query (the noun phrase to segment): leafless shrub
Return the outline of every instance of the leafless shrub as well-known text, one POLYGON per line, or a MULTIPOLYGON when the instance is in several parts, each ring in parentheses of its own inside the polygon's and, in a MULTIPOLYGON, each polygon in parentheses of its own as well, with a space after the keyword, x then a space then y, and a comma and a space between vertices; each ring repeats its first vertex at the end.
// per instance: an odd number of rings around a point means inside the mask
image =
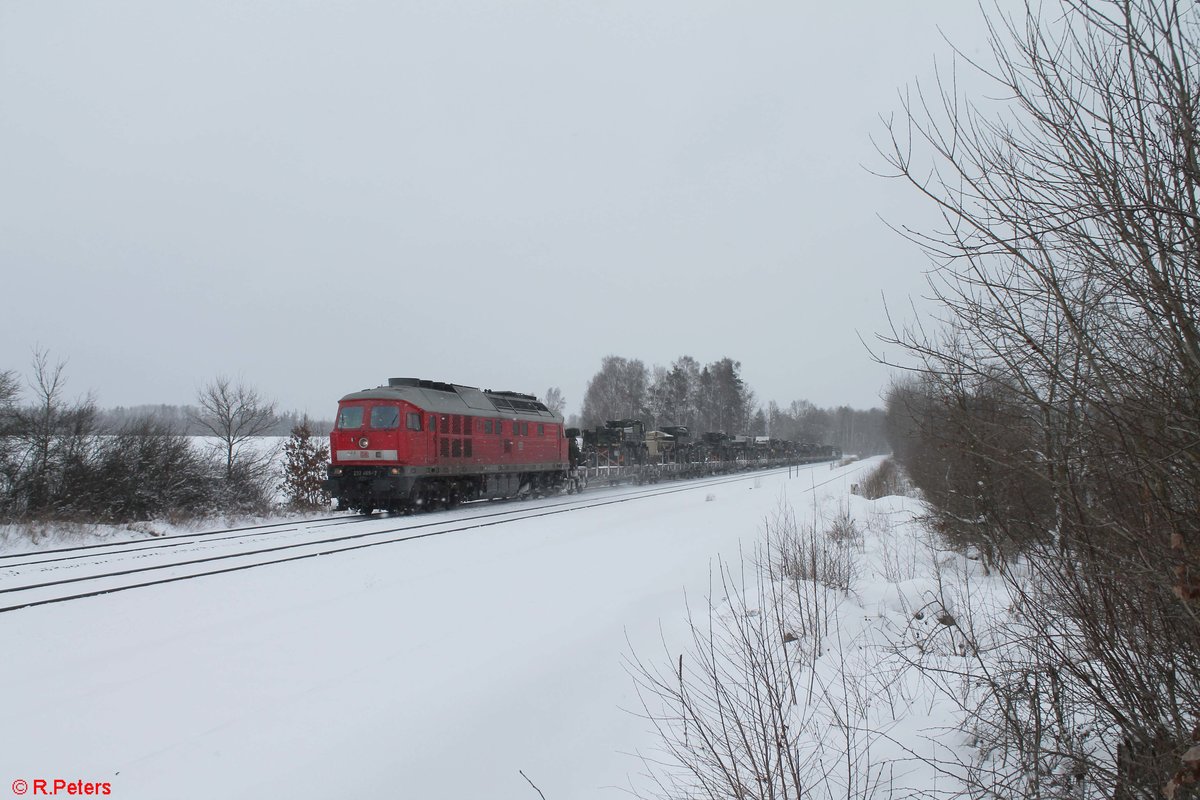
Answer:
POLYGON ((826 529, 826 537, 836 545, 849 545, 860 549, 863 542, 863 536, 854 518, 851 514, 848 507, 844 505, 839 509, 837 514, 828 523, 826 529))
POLYGON ((644 757, 656 788, 654 795, 663 798, 725 798, 741 800, 803 800, 807 798, 886 798, 887 767, 872 763, 869 745, 878 736, 864 723, 866 707, 849 667, 836 672, 833 687, 811 667, 819 645, 784 612, 787 605, 764 584, 748 596, 735 586, 730 573, 722 566, 720 588, 726 597, 709 608, 705 620, 692 620, 690 648, 679 654, 665 653, 665 668, 634 658, 631 667, 645 714, 658 732, 662 750, 644 757))
POLYGON ((962 781, 962 796, 990 800, 1005 798, 1087 800, 1120 796, 1116 759, 1121 734, 1106 710, 1073 681, 1069 672, 1089 662, 1096 666, 1094 657, 1076 648, 1081 644, 1074 621, 1068 617, 1041 615, 1045 602, 1033 596, 1041 593, 1036 576, 1016 567, 992 583, 1004 590, 992 596, 972 583, 969 570, 944 583, 939 571, 938 588, 917 611, 900 640, 910 646, 899 651, 943 696, 958 704, 970 747, 966 754, 952 755, 935 766, 962 781))
POLYGON ((67 399, 65 362, 53 363, 45 350, 36 349, 29 381, 31 403, 20 405, 16 373, 0 372, 0 520, 24 524, 23 530, 31 537, 41 536, 45 523, 125 523, 155 519, 181 520, 221 513, 236 514, 264 510, 271 488, 266 459, 238 456, 254 426, 240 423, 237 417, 254 396, 229 390, 231 434, 222 441, 232 444, 233 462, 223 455, 220 466, 198 454, 187 437, 168 423, 149 415, 128 418, 116 430, 100 428, 95 404, 90 396, 74 401, 67 399))
POLYGON ((187 437, 177 432, 168 424, 151 417, 130 419, 119 431, 101 438, 97 451, 92 480, 87 487, 91 517, 99 521, 118 522, 145 521, 156 519, 187 519, 212 513, 215 509, 215 494, 218 474, 196 451, 187 437))
MULTIPOLYGON (((722 563, 706 613, 697 619, 689 613, 691 641, 682 654, 665 649, 661 665, 633 656, 630 665, 646 717, 658 731, 662 750, 644 756, 658 797, 799 800, 806 798, 865 798, 889 796, 890 768, 872 761, 871 746, 881 735, 868 720, 868 708, 879 701, 865 679, 871 668, 842 661, 833 665, 822 661, 831 637, 843 638, 834 609, 848 582, 845 565, 834 565, 832 537, 827 533, 802 535, 791 510, 784 505, 769 523, 753 580, 737 576, 722 563), (823 578, 833 578, 839 585, 826 585, 823 578)), ((840 652, 854 649, 841 642, 840 652)))
POLYGON ((899 583, 913 579, 918 575, 919 554, 908 539, 897 537, 892 531, 885 518, 873 522, 870 526, 876 538, 877 556, 882 575, 887 582, 899 583))
POLYGON ((874 500, 884 497, 904 495, 908 493, 908 485, 892 458, 885 458, 863 478, 859 481, 857 494, 867 499, 874 500))
POLYGON ((688 653, 669 658, 666 669, 637 660, 631 665, 645 712, 659 734, 663 750, 646 764, 658 783, 659 797, 803 798, 815 766, 798 745, 797 735, 809 711, 800 705, 799 675, 786 651, 785 633, 774 624, 774 618, 747 604, 728 584, 729 576, 722 567, 725 603, 711 607, 705 621, 692 620, 692 641, 688 653))
POLYGON ((862 537, 848 511, 840 509, 837 516, 822 529, 818 520, 802 525, 797 521, 794 510, 782 504, 764 525, 767 574, 774 580, 808 581, 849 592, 858 576, 858 563, 857 552, 862 543, 862 537))

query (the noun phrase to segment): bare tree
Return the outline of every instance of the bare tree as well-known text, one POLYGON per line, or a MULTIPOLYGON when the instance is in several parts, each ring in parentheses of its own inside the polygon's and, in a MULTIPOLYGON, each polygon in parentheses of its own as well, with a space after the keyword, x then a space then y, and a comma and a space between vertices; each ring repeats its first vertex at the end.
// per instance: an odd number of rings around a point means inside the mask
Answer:
POLYGON ((699 363, 690 356, 682 356, 675 361, 669 369, 655 367, 654 381, 649 390, 649 403, 658 425, 682 425, 691 428, 697 427, 696 394, 698 390, 700 367, 699 363))
MULTIPOLYGON (((1099 712, 1089 718, 1092 740, 1078 767, 1091 784, 1120 799, 1157 797, 1195 741, 1192 732, 1200 707, 1200 379, 1200 63, 1200 15, 1195 4, 1169 0, 1061 0, 1008 16, 989 14, 992 48, 989 62, 971 64, 998 87, 993 100, 972 102, 950 80, 909 93, 882 149, 893 170, 941 212, 941 229, 908 233, 936 264, 930 282, 946 324, 936 329, 894 329, 884 340, 901 345, 920 359, 921 383, 888 405, 892 419, 908 410, 904 462, 955 535, 989 548, 999 567, 1017 549, 1039 585, 1018 608, 1037 640, 1033 705, 1060 710, 1063 697, 1099 712)), ((1067 712, 1034 716, 1036 727, 1010 715, 1006 734, 1023 748, 1011 763, 1015 774, 1043 769, 1052 748, 1078 734, 1067 712)), ((995 714, 1013 694, 997 685, 995 714)), ((1024 677, 1014 691, 1032 691, 1024 677)))
POLYGON ((222 501, 228 509, 246 512, 260 510, 268 501, 271 485, 270 463, 271 453, 269 449, 252 446, 254 439, 267 433, 275 423, 275 402, 267 400, 255 389, 241 382, 235 383, 225 376, 219 376, 199 391, 195 422, 216 439, 215 451, 221 462, 227 496, 222 501))
POLYGON ((703 427, 709 430, 740 434, 748 433, 754 405, 754 392, 745 384, 740 375, 741 363, 727 357, 706 365, 700 374, 697 405, 703 427))
POLYGON ((65 362, 51 363, 49 352, 41 348, 34 348, 31 387, 34 399, 33 405, 15 410, 12 417, 18 450, 16 469, 13 476, 15 511, 39 516, 69 514, 79 498, 79 486, 88 468, 88 459, 95 444, 96 412, 94 400, 88 396, 73 403, 66 400, 65 362))
POLYGON ((560 387, 554 386, 547 389, 545 395, 544 404, 555 414, 564 415, 566 408, 566 400, 560 387))
POLYGON ((631 360, 616 356, 606 356, 602 361, 601 368, 589 382, 583 402, 582 417, 585 426, 603 425, 606 420, 641 418, 646 414, 647 386, 649 373, 643 362, 635 359, 631 360))
POLYGON ((17 373, 12 370, 7 370, 0 373, 0 413, 5 414, 5 420, 14 408, 19 394, 19 383, 17 373))
MULTIPOLYGON (((17 407, 16 402, 19 396, 19 384, 16 371, 0 371, 0 497, 11 497, 14 475, 17 446, 15 435, 17 431, 17 407)), ((0 507, 6 504, 0 500, 0 507)))

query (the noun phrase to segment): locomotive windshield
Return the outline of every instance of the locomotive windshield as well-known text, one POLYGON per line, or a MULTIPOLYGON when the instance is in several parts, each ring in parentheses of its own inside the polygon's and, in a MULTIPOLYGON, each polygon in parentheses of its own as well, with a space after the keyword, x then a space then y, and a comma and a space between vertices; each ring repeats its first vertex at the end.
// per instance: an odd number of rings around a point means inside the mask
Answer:
POLYGON ((399 408, 396 406, 376 406, 371 409, 370 418, 370 428, 374 430, 387 430, 399 427, 399 408))
POLYGON ((364 408, 360 406, 348 406, 342 408, 340 412, 337 427, 343 430, 361 428, 363 423, 364 408))

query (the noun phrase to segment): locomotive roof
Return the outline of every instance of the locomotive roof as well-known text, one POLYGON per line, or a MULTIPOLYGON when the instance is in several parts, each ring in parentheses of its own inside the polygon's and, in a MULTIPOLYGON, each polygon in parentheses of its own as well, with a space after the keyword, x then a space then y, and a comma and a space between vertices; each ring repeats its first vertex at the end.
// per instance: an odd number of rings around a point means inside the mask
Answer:
POLYGON ((349 394, 343 397, 341 401, 368 400, 387 400, 408 402, 424 410, 439 413, 562 421, 562 417, 552 412, 532 395, 506 391, 481 390, 475 387, 410 378, 391 378, 388 385, 349 394))

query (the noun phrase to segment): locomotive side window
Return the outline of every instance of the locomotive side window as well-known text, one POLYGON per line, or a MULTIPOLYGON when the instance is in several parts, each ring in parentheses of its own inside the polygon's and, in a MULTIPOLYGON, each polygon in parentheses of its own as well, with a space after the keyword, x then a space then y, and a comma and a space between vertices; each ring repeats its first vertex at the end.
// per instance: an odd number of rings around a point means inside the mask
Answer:
POLYGON ((521 423, 521 435, 526 436, 528 435, 528 423, 521 423))
POLYGON ((492 434, 493 431, 492 420, 487 418, 484 422, 484 434, 492 434))
POLYGON ((360 406, 354 406, 352 407, 344 407, 339 414, 338 428, 344 430, 361 428, 363 423, 364 409, 360 406))
POLYGON ((449 419, 448 415, 441 415, 441 423, 440 432, 443 434, 450 434, 450 426, 449 419))
POLYGON ((370 428, 373 430, 387 430, 394 429, 399 427, 399 408, 395 406, 376 406, 371 409, 370 418, 370 428))
POLYGON ((407 415, 407 427, 409 430, 418 431, 422 430, 421 425, 421 417, 420 413, 410 412, 407 415))
POLYGON ((538 424, 537 429, 537 436, 545 436, 544 424, 538 424))

